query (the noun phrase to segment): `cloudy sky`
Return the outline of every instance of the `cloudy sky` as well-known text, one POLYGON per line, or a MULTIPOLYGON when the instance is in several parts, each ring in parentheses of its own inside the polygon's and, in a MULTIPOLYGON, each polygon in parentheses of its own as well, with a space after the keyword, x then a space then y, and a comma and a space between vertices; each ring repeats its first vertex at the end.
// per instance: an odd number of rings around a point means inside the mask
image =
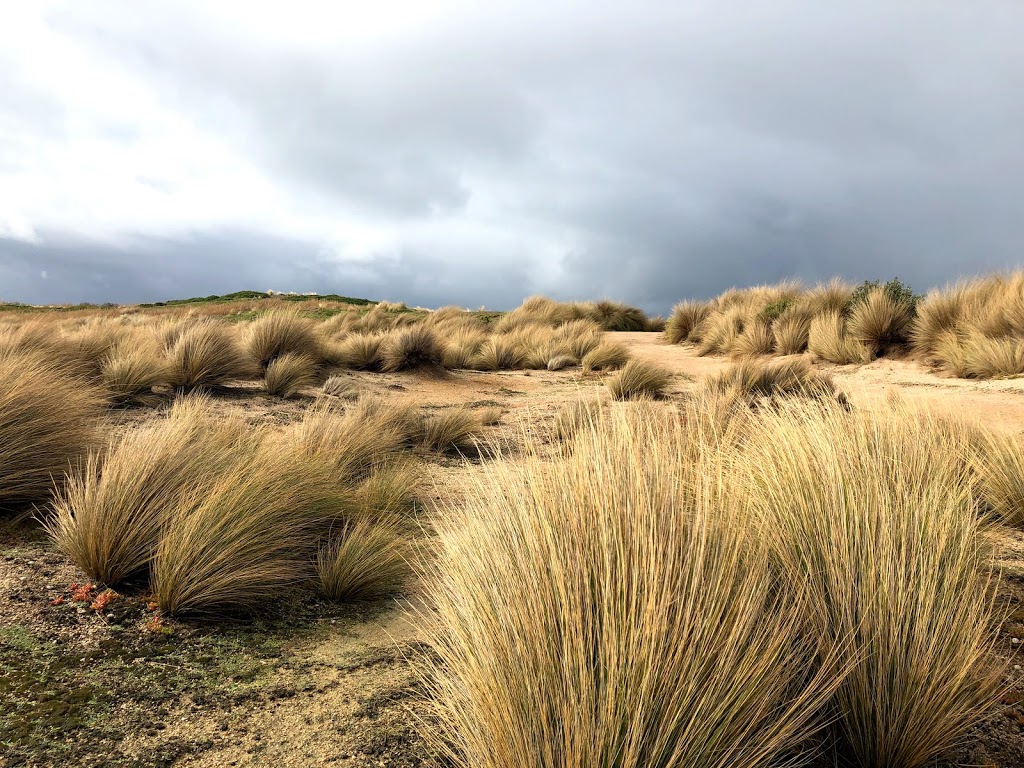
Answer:
POLYGON ((418 0, 242 2, 104 0, 0 2, 0 299, 42 302, 153 300, 247 289, 334 292, 434 306, 450 303, 505 308, 538 291, 561 298, 611 296, 664 312, 675 300, 795 275, 809 282, 837 274, 856 280, 899 276, 921 290, 966 275, 1016 266, 1024 259, 1024 8, 1020 0, 667 0, 663 2, 471 2, 418 0))

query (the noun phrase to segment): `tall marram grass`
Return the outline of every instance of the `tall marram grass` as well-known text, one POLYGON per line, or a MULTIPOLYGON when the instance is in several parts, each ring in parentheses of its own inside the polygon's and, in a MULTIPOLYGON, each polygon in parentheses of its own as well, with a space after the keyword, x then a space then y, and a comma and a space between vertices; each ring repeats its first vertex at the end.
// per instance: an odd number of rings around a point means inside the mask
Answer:
POLYGON ((724 492, 712 462, 701 474, 687 458, 686 437, 678 423, 642 409, 622 412, 597 428, 583 428, 572 456, 549 464, 530 454, 521 466, 506 461, 489 465, 466 505, 440 518, 437 560, 427 576, 427 591, 436 614, 426 618, 436 660, 427 678, 434 709, 426 737, 452 762, 474 768, 537 766, 752 767, 802 763, 811 753, 805 742, 822 724, 822 706, 842 678, 829 658, 817 664, 815 645, 804 632, 804 596, 774 575, 770 551, 748 534, 741 509, 724 492))
POLYGON ((740 468, 734 482, 743 485, 760 517, 762 536, 774 550, 785 579, 808 590, 810 615, 822 654, 834 649, 835 638, 854 638, 844 651, 850 669, 833 698, 840 755, 863 768, 919 768, 943 753, 992 710, 1000 688, 998 664, 991 662, 994 638, 993 601, 996 582, 981 535, 974 483, 965 456, 970 440, 970 431, 951 422, 938 423, 928 415, 897 406, 885 412, 850 414, 804 403, 759 412, 748 424, 747 448, 735 465, 740 468))
POLYGON ((95 446, 99 439, 99 419, 104 399, 103 392, 64 371, 60 363, 40 352, 0 351, 0 510, 44 501, 69 470, 95 446))

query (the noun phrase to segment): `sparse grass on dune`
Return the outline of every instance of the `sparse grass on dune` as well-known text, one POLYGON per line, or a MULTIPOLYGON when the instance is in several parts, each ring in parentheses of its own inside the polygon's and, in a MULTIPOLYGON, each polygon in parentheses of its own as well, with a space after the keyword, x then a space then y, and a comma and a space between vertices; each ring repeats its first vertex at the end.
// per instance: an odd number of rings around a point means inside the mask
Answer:
POLYGON ((95 446, 99 438, 98 427, 104 400, 102 391, 66 373, 59 363, 38 352, 0 351, 0 511, 44 501, 62 477, 95 446))
POLYGON ((579 432, 571 456, 549 463, 529 454, 524 464, 490 463, 466 503, 438 519, 437 558, 426 577, 431 610, 424 618, 434 656, 426 680, 433 713, 423 733, 449 762, 471 768, 527 768, 535 765, 716 768, 800 765, 814 754, 805 742, 823 723, 823 705, 843 676, 802 632, 805 619, 800 595, 775 576, 768 550, 750 535, 740 507, 724 494, 713 461, 698 467, 688 460, 687 438, 678 422, 641 409, 611 416, 597 428, 579 432))
POLYGON ((607 380, 606 384, 614 400, 624 400, 642 397, 660 397, 672 378, 672 373, 656 365, 647 362, 634 359, 629 361, 623 368, 607 380))
POLYGON ((606 340, 586 354, 582 360, 583 372, 612 370, 620 368, 628 362, 630 356, 627 348, 620 343, 606 340))
POLYGON ((172 388, 184 392, 215 388, 232 380, 248 378, 256 374, 254 367, 246 358, 238 343, 233 328, 215 320, 208 319, 189 323, 184 329, 174 329, 173 340, 167 350, 170 372, 170 384, 172 388))
POLYGON ((314 322, 294 312, 275 311, 261 316, 252 321, 245 330, 244 344, 246 352, 250 359, 263 373, 274 359, 288 353, 305 355, 318 361, 323 358, 323 340, 314 322))
POLYGON ((377 520, 360 520, 344 524, 318 552, 316 568, 322 593, 330 600, 344 601, 374 598, 399 591, 409 576, 410 568, 407 561, 408 547, 402 535, 402 525, 397 519, 385 517, 377 520))
POLYGON ((381 351, 381 366, 383 371, 394 372, 425 367, 438 369, 443 366, 444 349, 434 330, 421 324, 392 332, 383 341, 381 351))
POLYGON ((116 437, 102 454, 93 452, 82 470, 70 473, 66 489, 56 495, 53 516, 43 523, 56 545, 94 581, 113 586, 146 571, 153 557, 162 528, 185 502, 185 497, 206 487, 220 474, 234 444, 243 439, 248 427, 244 422, 219 416, 204 399, 189 398, 177 401, 166 418, 116 437))
POLYGON ((809 617, 823 653, 835 647, 837 637, 854 639, 844 650, 850 669, 833 698, 840 755, 862 767, 920 768, 954 745, 970 728, 992 712, 1000 689, 1000 671, 991 656, 995 639, 993 609, 995 580, 983 546, 972 481, 951 423, 938 428, 929 416, 899 408, 880 413, 847 414, 839 409, 792 403, 783 408, 760 411, 748 428, 747 448, 733 466, 762 520, 762 536, 773 546, 787 582, 805 585, 811 597, 809 617))
POLYGON ((308 355, 300 353, 284 353, 271 361, 266 368, 263 381, 264 387, 268 394, 283 398, 291 398, 305 388, 315 385, 318 380, 318 364, 316 360, 308 355))

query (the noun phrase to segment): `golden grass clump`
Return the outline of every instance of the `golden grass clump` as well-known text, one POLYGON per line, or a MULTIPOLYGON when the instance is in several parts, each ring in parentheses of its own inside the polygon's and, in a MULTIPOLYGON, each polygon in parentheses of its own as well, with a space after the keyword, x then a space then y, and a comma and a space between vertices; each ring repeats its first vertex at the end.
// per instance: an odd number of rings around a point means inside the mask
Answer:
POLYGON ((453 407, 425 416, 422 421, 419 443, 425 450, 441 452, 466 452, 474 448, 482 426, 480 416, 466 407, 453 407))
POLYGON ((317 547, 319 533, 341 518, 347 501, 325 466, 271 435, 252 433, 232 446, 225 466, 212 483, 191 492, 163 527, 152 565, 152 589, 155 601, 167 614, 257 611, 313 577, 311 564, 317 547))
POLYGON ((559 354, 550 358, 546 366, 549 371, 560 371, 580 364, 580 361, 574 356, 566 354, 559 354))
POLYGON ((810 323, 808 342, 808 350, 815 358, 838 364, 863 363, 869 362, 871 358, 871 350, 865 345, 848 334, 843 316, 837 312, 829 312, 815 317, 810 323))
POLYGON ((430 609, 423 615, 432 655, 425 674, 431 709, 424 734, 448 763, 477 768, 547 765, 575 768, 609 765, 625 768, 754 768, 807 762, 806 740, 822 726, 823 705, 843 677, 828 655, 817 659, 814 639, 804 634, 803 596, 775 575, 769 550, 750 534, 740 504, 721 490, 721 469, 711 460, 698 469, 688 458, 687 438, 679 422, 639 409, 613 415, 596 429, 579 432, 573 453, 550 463, 531 452, 522 466, 510 461, 491 462, 466 502, 438 519, 437 555, 425 576, 430 609))
POLYGON ((719 395, 735 400, 744 400, 751 404, 761 399, 773 399, 781 397, 805 397, 814 399, 838 401, 845 404, 847 399, 837 391, 833 379, 826 374, 817 373, 805 358, 787 358, 773 361, 753 360, 742 360, 717 374, 707 378, 704 383, 705 390, 711 395, 719 395))
POLYGON ((582 360, 583 372, 587 372, 619 369, 627 363, 630 357, 628 349, 620 343, 606 340, 586 354, 582 360))
POLYGON ((628 362, 623 368, 607 380, 606 384, 614 400, 625 400, 643 397, 660 397, 672 378, 672 373, 654 364, 634 359, 628 362))
POLYGON ((276 357, 268 364, 264 373, 263 384, 268 394, 286 399, 295 396, 304 388, 315 385, 318 380, 318 362, 307 354, 289 352, 276 357))
POLYGON ((99 420, 104 402, 103 393, 96 388, 68 374, 59 363, 40 352, 22 352, 0 351, 0 511, 44 501, 69 470, 89 453, 98 440, 99 420))
POLYGON ((443 366, 450 369, 465 369, 472 368, 474 360, 487 337, 483 331, 476 328, 460 328, 445 340, 442 360, 443 366))
POLYGON ((403 536, 401 523, 393 518, 387 517, 375 520, 358 520, 345 523, 318 552, 316 569, 321 591, 329 600, 344 601, 376 598, 399 591, 410 574, 408 562, 408 547, 403 536))
POLYGON ((944 348, 951 369, 955 367, 956 361, 960 361, 960 371, 958 375, 970 378, 1000 378, 1018 375, 1024 373, 1024 340, 1010 337, 990 338, 979 333, 973 333, 957 340, 960 349, 958 354, 944 348))
POLYGON ((745 307, 738 305, 730 307, 719 313, 710 314, 700 325, 691 332, 691 337, 700 337, 696 342, 698 355, 727 354, 731 351, 751 318, 751 314, 745 307))
POLYGON ((492 335, 481 344, 474 358, 470 367, 476 370, 490 371, 516 369, 522 366, 525 356, 522 348, 514 339, 507 335, 492 335))
POLYGON ((771 326, 775 352, 780 355, 789 355, 800 354, 808 350, 810 331, 813 315, 809 312, 798 309, 792 309, 784 313, 773 322, 771 326))
POLYGON ((645 313, 638 308, 630 306, 624 303, 606 299, 602 299, 594 303, 589 315, 595 321, 606 331, 628 332, 643 331, 647 329, 648 319, 645 313))
POLYGON ((274 311, 257 318, 251 322, 246 330, 244 338, 245 349, 250 359, 264 372, 274 359, 288 353, 305 355, 318 361, 323 358, 323 340, 315 322, 294 312, 274 311))
POLYGON ((386 372, 395 372, 426 367, 437 369, 443 366, 444 349, 435 331, 422 323, 410 327, 394 331, 384 338, 381 350, 381 369, 386 372))
POLYGON ((234 444, 243 439, 248 427, 243 421, 221 417, 202 398, 187 398, 176 402, 167 417, 125 433, 113 440, 105 451, 91 453, 83 469, 70 475, 65 489, 55 496, 53 517, 44 524, 55 544, 93 580, 113 586, 144 573, 153 559, 162 528, 186 503, 186 497, 209 485, 223 469, 234 444))
POLYGON ((382 350, 383 335, 372 333, 357 333, 348 336, 339 343, 332 354, 334 362, 340 366, 357 370, 380 371, 383 365, 382 350))
POLYGON ((669 342, 673 344, 683 343, 688 340, 691 333, 696 327, 705 321, 711 311, 710 303, 695 301, 684 301, 674 306, 666 324, 665 333, 669 342))
POLYGON ((169 364, 169 385, 176 390, 186 392, 219 387, 232 380, 251 378, 256 374, 254 367, 248 360, 238 344, 233 328, 218 320, 206 319, 187 324, 184 328, 174 329, 167 352, 169 364))
POLYGON ((874 356, 884 354, 889 348, 906 343, 913 320, 913 311, 910 305, 895 298, 883 287, 876 287, 850 308, 847 324, 847 330, 850 336, 868 348, 874 356))
POLYGON ((558 354, 570 355, 579 361, 604 341, 604 333, 602 328, 592 320, 580 318, 570 321, 556 328, 550 339, 558 354))
POLYGON ((346 376, 338 375, 332 375, 325 382, 322 388, 322 392, 326 395, 340 398, 344 400, 354 400, 359 398, 362 391, 358 384, 346 376))
POLYGON ((774 550, 786 582, 807 588, 810 629, 825 654, 839 647, 849 669, 833 699, 840 754, 855 765, 915 768, 928 764, 992 711, 1001 686, 999 665, 993 661, 995 578, 984 546, 971 476, 961 450, 970 436, 947 422, 940 426, 930 416, 898 406, 881 413, 849 413, 804 402, 761 411, 748 425, 747 447, 733 466, 761 521, 760 535, 774 550))
POLYGON ((972 456, 972 466, 978 476, 980 497, 987 508, 1006 524, 1020 528, 1024 526, 1024 446, 1020 435, 1008 435, 992 431, 984 431, 972 456))
POLYGON ((172 377, 172 367, 157 345, 156 340, 144 339, 136 337, 129 342, 119 344, 102 359, 100 364, 102 385, 112 403, 119 405, 152 405, 161 399, 153 393, 155 388, 169 387, 172 377))
POLYGON ((552 424, 552 437, 556 440, 564 442, 572 439, 580 429, 586 426, 596 424, 604 405, 603 401, 598 397, 581 397, 562 406, 556 412, 552 424))
POLYGON ((773 353, 775 341, 770 324, 759 320, 754 320, 746 325, 743 331, 736 339, 729 352, 733 357, 746 357, 766 355, 773 353))

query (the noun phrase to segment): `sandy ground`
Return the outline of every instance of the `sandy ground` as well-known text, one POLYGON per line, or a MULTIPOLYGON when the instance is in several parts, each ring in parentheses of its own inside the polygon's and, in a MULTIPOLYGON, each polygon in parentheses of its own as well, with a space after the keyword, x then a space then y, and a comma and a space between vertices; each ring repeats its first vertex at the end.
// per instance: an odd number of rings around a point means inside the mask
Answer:
MULTIPOLYGON (((287 644, 253 696, 213 707, 184 698, 163 709, 157 729, 137 728, 110 743, 107 761, 95 765, 272 766, 283 768, 317 765, 364 766, 436 765, 415 735, 413 706, 418 688, 408 660, 419 651, 417 631, 406 602, 394 601, 379 606, 370 618, 341 616, 324 620, 318 631, 287 644), (162 763, 154 759, 168 744, 188 744, 162 763)), ((583 376, 578 370, 554 373, 545 371, 481 373, 462 371, 430 377, 413 374, 349 374, 365 391, 435 410, 460 404, 501 408, 504 417, 490 436, 514 445, 525 427, 548 420, 563 403, 602 386, 599 376, 583 376)), ((1024 433, 1024 380, 976 382, 942 378, 910 361, 881 360, 865 366, 826 366, 855 407, 873 407, 895 394, 941 411, 974 417, 992 428, 1024 433)), ((723 358, 699 358, 686 348, 667 345, 658 333, 614 333, 636 357, 658 363, 677 374, 668 396, 678 397, 698 386, 702 378, 729 365, 723 358)), ((41 543, 0 561, 0 622, 32 612, 34 596, 21 594, 34 566, 46 560, 52 585, 75 579, 74 570, 41 543)), ((1012 711, 996 727, 979 734, 962 755, 963 761, 1003 767, 1024 764, 1024 712, 1012 711)), ((255 388, 243 388, 220 401, 226 411, 238 412, 254 422, 286 423, 299 419, 309 400, 282 402, 263 396, 255 388)), ((431 513, 442 513, 446 505, 458 503, 463 483, 481 465, 441 459, 429 467, 432 482, 426 500, 431 513)), ((1000 540, 1000 560, 1012 578, 1024 579, 1024 538, 1009 531, 1000 540)), ((1024 633, 1023 625, 1008 625, 1000 653, 1023 655, 1011 638, 1024 633)), ((114 428, 149 417, 146 411, 124 411, 114 416, 114 428)), ((1018 586, 1003 596, 1011 612, 1022 609, 1018 586)), ((7 761, 0 755, 0 766, 44 764, 7 761)), ((415 590, 403 600, 416 601, 415 590)), ((48 609, 37 609, 44 621, 48 609)))

